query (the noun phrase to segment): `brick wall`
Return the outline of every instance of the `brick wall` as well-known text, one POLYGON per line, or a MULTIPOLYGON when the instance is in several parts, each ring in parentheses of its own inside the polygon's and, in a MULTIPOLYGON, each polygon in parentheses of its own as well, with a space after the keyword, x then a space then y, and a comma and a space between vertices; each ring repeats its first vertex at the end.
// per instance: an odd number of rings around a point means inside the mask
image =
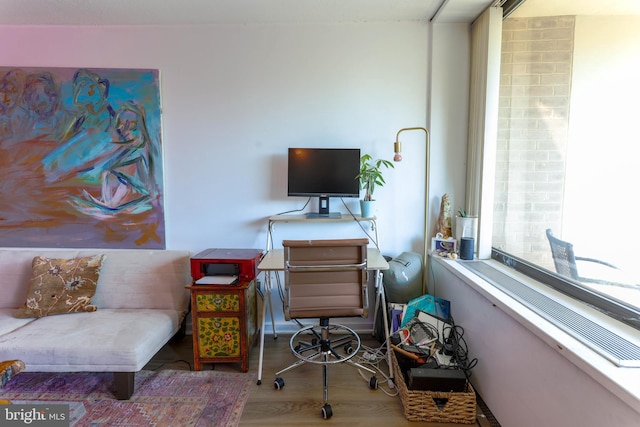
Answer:
POLYGON ((534 18, 508 18, 503 23, 499 119, 498 130, 498 144, 494 214, 494 228, 493 245, 515 255, 543 264, 550 262, 549 246, 544 231, 550 227, 559 233, 563 202, 565 159, 567 142, 575 18, 571 16, 534 18))

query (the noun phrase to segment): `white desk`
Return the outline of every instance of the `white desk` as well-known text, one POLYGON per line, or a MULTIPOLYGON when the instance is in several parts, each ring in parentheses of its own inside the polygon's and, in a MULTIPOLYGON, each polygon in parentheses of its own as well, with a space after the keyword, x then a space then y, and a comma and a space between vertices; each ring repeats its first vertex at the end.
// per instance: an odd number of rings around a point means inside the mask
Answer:
MULTIPOLYGON (((284 249, 270 249, 264 256, 256 268, 261 271, 265 271, 265 281, 264 302, 262 310, 259 363, 257 384, 261 385, 263 363, 264 343, 264 338, 266 319, 266 306, 269 305, 270 312, 274 335, 277 339, 274 322, 273 311, 271 305, 271 272, 275 272, 284 271, 284 249)), ((378 249, 369 247, 367 251, 367 270, 375 272, 376 300, 374 314, 374 329, 375 327, 377 311, 380 304, 382 304, 383 310, 383 316, 387 349, 388 366, 390 367, 390 378, 393 378, 393 372, 390 358, 391 353, 386 305, 382 284, 382 276, 381 271, 389 268, 389 265, 378 249)))
MULTIPOLYGON (((272 249, 264 255, 257 268, 261 271, 284 271, 284 249, 272 249)), ((390 267, 378 249, 369 247, 367 251, 367 270, 373 270, 377 271, 386 270, 390 267)))
POLYGON ((267 252, 273 249, 273 234, 274 228, 277 223, 306 224, 330 224, 352 222, 360 223, 365 222, 370 224, 374 232, 374 236, 366 235, 372 240, 374 245, 378 246, 379 242, 376 217, 365 218, 358 215, 353 215, 345 213, 339 218, 322 217, 318 218, 307 218, 305 214, 289 215, 275 215, 268 218, 267 252))

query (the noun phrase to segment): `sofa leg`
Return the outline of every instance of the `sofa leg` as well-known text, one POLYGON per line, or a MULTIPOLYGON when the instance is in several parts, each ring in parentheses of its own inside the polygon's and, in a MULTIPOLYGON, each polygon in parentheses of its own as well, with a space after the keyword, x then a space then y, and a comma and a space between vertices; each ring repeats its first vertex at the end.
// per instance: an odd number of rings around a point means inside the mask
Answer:
POLYGON ((135 372, 114 372, 115 395, 118 400, 129 400, 134 391, 135 372))

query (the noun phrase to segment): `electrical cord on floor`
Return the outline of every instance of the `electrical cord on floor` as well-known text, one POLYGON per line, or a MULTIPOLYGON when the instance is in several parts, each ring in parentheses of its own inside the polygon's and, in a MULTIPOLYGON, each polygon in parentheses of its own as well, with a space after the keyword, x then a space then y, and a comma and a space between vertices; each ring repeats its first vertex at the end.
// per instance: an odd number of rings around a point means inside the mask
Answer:
MULTIPOLYGON (((352 360, 362 365, 371 369, 376 372, 376 378, 379 376, 383 377, 389 390, 395 389, 393 382, 389 375, 384 371, 380 365, 381 361, 388 365, 388 360, 386 356, 386 344, 382 343, 378 348, 372 348, 361 344, 360 349, 360 354, 355 355, 352 360)), ((398 392, 387 391, 385 388, 381 387, 382 382, 378 381, 378 389, 382 390, 382 392, 389 396, 396 396, 398 392)), ((308 337, 319 340, 322 338, 318 335, 313 333, 312 328, 305 333, 308 337)), ((358 369, 359 374, 366 382, 370 384, 371 377, 367 377, 361 369, 358 369)), ((296 319, 291 319, 294 321, 301 327, 305 326, 296 319)), ((391 367, 387 366, 388 371, 390 371, 391 367)))
MULTIPOLYGON (((376 371, 379 375, 383 377, 385 381, 386 387, 382 386, 382 382, 378 381, 378 389, 380 390, 388 396, 393 397, 398 395, 398 391, 393 384, 392 380, 388 374, 381 368, 380 363, 384 362, 390 372, 391 367, 387 365, 388 360, 386 354, 386 344, 382 343, 378 348, 372 348, 362 345, 361 346, 361 354, 356 356, 356 361, 360 364, 376 371)), ((370 377, 367 377, 364 372, 359 369, 358 371, 362 378, 369 384, 370 377)))

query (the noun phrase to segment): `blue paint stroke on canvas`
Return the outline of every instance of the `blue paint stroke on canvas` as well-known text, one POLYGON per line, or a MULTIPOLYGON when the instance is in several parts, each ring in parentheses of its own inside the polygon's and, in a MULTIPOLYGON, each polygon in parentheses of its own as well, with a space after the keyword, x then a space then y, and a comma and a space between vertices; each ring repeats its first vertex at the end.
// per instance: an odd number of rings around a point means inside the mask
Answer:
POLYGON ((0 68, 0 246, 41 247, 165 248, 161 145, 161 111, 158 70, 128 69, 14 68, 0 68))

